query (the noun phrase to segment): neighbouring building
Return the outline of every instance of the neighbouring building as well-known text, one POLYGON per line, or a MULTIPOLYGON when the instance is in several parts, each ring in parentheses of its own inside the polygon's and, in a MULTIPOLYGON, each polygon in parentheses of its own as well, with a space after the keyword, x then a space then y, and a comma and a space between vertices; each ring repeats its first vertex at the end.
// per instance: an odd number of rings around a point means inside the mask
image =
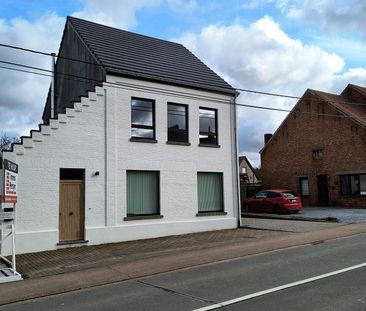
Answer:
POLYGON ((349 84, 340 95, 332 94, 308 89, 294 107, 272 137, 266 135, 267 142, 261 152, 261 164, 262 182, 264 188, 284 188, 293 190, 300 194, 303 199, 304 205, 338 205, 346 207, 366 208, 366 88, 349 84))
POLYGON ((51 99, 54 91, 49 92, 43 115, 43 121, 38 130, 32 130, 30 137, 22 137, 21 142, 13 144, 11 151, 1 153, 3 158, 18 164, 18 200, 16 210, 16 230, 17 252, 22 253, 49 250, 76 244, 89 245, 211 230, 237 228, 239 218, 238 171, 237 166, 235 101, 237 92, 182 45, 113 28, 68 16, 55 68, 54 103, 51 99))
POLYGON ((240 156, 239 159, 239 169, 240 179, 245 181, 246 183, 251 184, 256 184, 260 182, 260 178, 258 176, 256 171, 252 166, 250 162, 246 156, 240 156))
POLYGON ((239 159, 239 166, 240 188, 240 196, 241 202, 243 202, 245 198, 249 197, 253 195, 262 189, 260 179, 257 173, 257 170, 253 168, 250 162, 246 156, 240 156, 239 159))

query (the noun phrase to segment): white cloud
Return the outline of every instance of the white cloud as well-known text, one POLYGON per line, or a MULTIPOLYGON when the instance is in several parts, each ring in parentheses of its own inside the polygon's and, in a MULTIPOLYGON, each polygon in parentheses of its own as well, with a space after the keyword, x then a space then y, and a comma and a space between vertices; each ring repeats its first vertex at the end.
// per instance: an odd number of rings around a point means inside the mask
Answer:
POLYGON ((349 0, 347 1, 321 0, 314 1, 310 0, 274 0, 276 7, 280 9, 280 11, 288 17, 293 18, 306 20, 308 22, 312 21, 315 24, 319 25, 329 32, 351 32, 355 30, 362 33, 365 39, 366 37, 366 21, 365 17, 366 9, 366 2, 363 0, 349 0))
POLYGON ((86 0, 85 5, 82 10, 71 15, 81 18, 89 20, 94 22, 103 24, 124 29, 129 29, 136 26, 137 22, 136 15, 136 11, 144 7, 149 7, 157 5, 161 3, 161 0, 126 0, 122 1, 110 0, 106 0, 102 1, 98 0, 86 0))
MULTIPOLYGON (((2 69, 0 71, 0 79, 2 83, 0 91, 0 132, 5 132, 23 134, 29 133, 29 129, 40 123, 44 105, 48 90, 50 78, 2 69)), ((31 22, 24 19, 17 18, 10 21, 0 20, 0 35, 2 43, 48 52, 57 52, 60 41, 65 18, 59 17, 51 13, 46 13, 38 19, 31 22)), ((34 66, 50 70, 51 62, 50 57, 20 51, 6 48, 0 48, 0 59, 6 61, 34 66)), ((3 64, 0 65, 20 69, 26 69, 3 64)))
MULTIPOLYGON (((205 27, 199 34, 188 33, 174 40, 182 43, 223 77, 234 86, 244 88, 297 96, 301 96, 307 88, 319 89, 324 91, 339 92, 350 82, 362 85, 366 85, 366 72, 364 68, 351 69, 344 72, 345 64, 344 60, 336 54, 327 52, 316 46, 304 44, 299 40, 289 37, 273 19, 267 16, 253 23, 247 27, 240 25, 222 26, 212 25, 205 27)), ((239 107, 239 137, 240 153, 250 152, 254 165, 258 165, 259 156, 254 157, 252 153, 260 150, 263 145, 263 134, 267 132, 274 132, 286 115, 285 113, 239 107)), ((289 109, 297 102, 293 100, 265 96, 253 95, 243 92, 238 100, 239 103, 289 109)))

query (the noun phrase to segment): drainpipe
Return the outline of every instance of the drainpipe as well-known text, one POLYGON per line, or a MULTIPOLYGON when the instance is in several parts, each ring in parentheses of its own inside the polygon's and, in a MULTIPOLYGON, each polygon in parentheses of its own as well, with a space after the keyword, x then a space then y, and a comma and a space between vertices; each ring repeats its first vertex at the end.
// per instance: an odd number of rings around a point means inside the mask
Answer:
POLYGON ((233 164, 233 170, 235 179, 236 189, 236 199, 238 218, 238 228, 242 226, 241 212, 240 191, 240 182, 239 169, 238 148, 238 140, 237 119, 237 110, 236 99, 239 94, 237 93, 235 96, 233 104, 233 120, 232 120, 234 127, 233 125, 234 138, 233 136, 234 150, 233 155, 234 159, 233 164))
POLYGON ((52 73, 51 90, 51 118, 52 120, 55 116, 55 59, 56 55, 55 53, 51 53, 51 63, 52 61, 51 67, 52 73))

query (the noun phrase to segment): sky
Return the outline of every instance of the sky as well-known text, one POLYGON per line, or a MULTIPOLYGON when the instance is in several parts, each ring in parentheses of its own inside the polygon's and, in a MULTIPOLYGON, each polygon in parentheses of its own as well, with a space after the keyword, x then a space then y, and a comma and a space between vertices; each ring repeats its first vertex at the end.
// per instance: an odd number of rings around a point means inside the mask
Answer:
MULTIPOLYGON (((58 52, 66 17, 73 16, 150 36, 181 43, 234 87, 296 96, 300 96, 309 88, 338 94, 350 83, 366 86, 366 2, 362 0, 241 0, 71 0, 0 0, 0 44, 7 44, 47 52, 58 52)), ((51 78, 6 69, 1 67, 14 67, 3 62, 11 62, 51 69, 50 57, 0 47, 0 134, 5 133, 10 136, 26 135, 40 123, 51 78)), ((263 134, 273 133, 286 117, 287 113, 242 107, 238 107, 239 154, 247 156, 255 167, 260 165, 259 151, 263 146, 263 134)), ((241 92, 237 102, 244 104, 290 109, 296 104, 296 100, 241 92)))

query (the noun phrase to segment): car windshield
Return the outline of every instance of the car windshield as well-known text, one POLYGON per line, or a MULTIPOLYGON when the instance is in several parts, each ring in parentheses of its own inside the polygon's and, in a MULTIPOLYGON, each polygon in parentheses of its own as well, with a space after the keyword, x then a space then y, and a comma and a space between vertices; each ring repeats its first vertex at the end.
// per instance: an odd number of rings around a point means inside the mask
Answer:
POLYGON ((290 191, 286 192, 283 192, 283 196, 288 199, 296 198, 298 196, 293 192, 289 192, 290 191))

